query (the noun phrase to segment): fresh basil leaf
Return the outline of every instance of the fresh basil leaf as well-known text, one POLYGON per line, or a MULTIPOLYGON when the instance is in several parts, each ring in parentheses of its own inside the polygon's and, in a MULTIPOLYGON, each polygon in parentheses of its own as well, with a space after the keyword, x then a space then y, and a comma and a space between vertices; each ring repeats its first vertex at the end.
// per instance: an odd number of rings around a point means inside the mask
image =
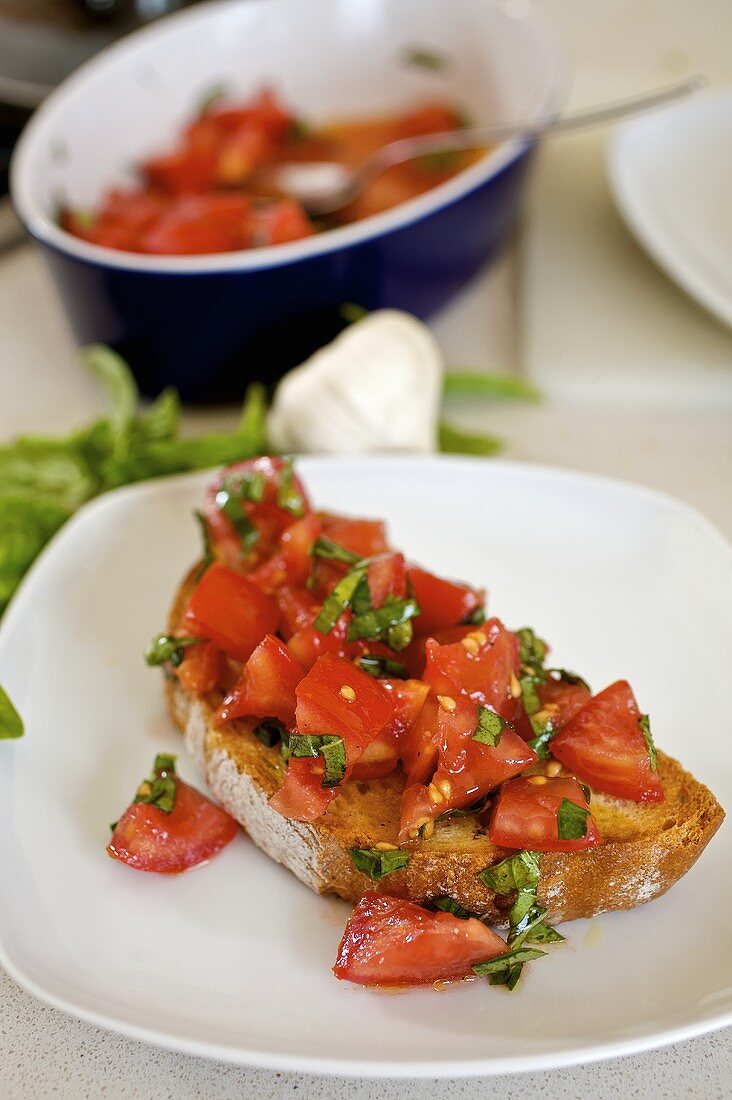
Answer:
POLYGON ((649 755, 651 770, 656 772, 658 768, 657 751, 654 743, 650 725, 650 720, 649 715, 645 714, 640 717, 638 724, 646 745, 649 755))
POLYGON ((410 854, 404 851, 391 849, 383 850, 377 848, 367 849, 350 848, 350 854, 353 862, 357 869, 366 875, 374 882, 379 882, 388 875, 405 868, 409 864, 410 854))
POLYGON ((110 407, 108 418, 112 435, 112 459, 122 458, 128 452, 138 398, 137 386, 131 371, 126 362, 109 347, 99 344, 86 346, 81 353, 82 362, 94 373, 106 391, 110 407))
POLYGON ((499 452, 503 446, 502 441, 496 437, 469 433, 458 428, 442 420, 438 426, 438 433, 439 449, 445 453, 450 453, 486 456, 499 452))
POLYGON ((190 636, 184 637, 176 637, 162 633, 155 636, 145 654, 145 662, 152 667, 159 666, 169 662, 175 668, 179 667, 182 662, 185 648, 201 643, 202 638, 190 636))
POLYGON ((171 813, 174 807, 176 798, 175 767, 176 756, 169 754, 158 754, 155 759, 151 776, 142 782, 133 801, 134 804, 143 803, 154 805, 165 813, 171 813))
POLYGON ((71 515, 70 510, 49 500, 0 495, 0 614, 3 611, 30 565, 49 540, 71 515))
POLYGON ((546 944, 551 943, 564 942, 565 937, 559 933, 553 928, 543 922, 540 922, 528 932, 522 942, 527 943, 539 943, 546 944))
POLYGON ((322 787, 331 787, 339 785, 345 776, 346 766, 346 751, 343 739, 334 735, 308 735, 290 734, 282 739, 283 758, 287 760, 291 757, 315 757, 322 756, 325 763, 325 773, 322 783, 322 787))
POLYGON ((210 533, 206 519, 202 511, 198 510, 194 510, 194 516, 200 527, 202 543, 202 561, 204 565, 208 565, 212 563, 214 558, 211 542, 210 533))
POLYGON ((472 968, 473 972, 480 977, 486 976, 504 971, 509 967, 515 964, 529 962, 545 956, 547 953, 534 948, 521 947, 476 964, 472 968))
POLYGON ((522 704, 526 713, 529 717, 541 710, 541 700, 538 692, 538 688, 544 682, 543 678, 538 677, 532 674, 526 674, 521 677, 519 682, 521 690, 522 700, 522 704))
POLYGON ((351 565, 361 564, 364 560, 357 554, 347 549, 326 536, 319 536, 314 542, 310 552, 312 557, 317 557, 327 560, 331 560, 351 565))
POLYGON ((535 676, 543 676, 543 668, 548 650, 547 643, 535 633, 532 628, 524 627, 515 632, 520 644, 520 660, 522 667, 531 672, 535 676))
POLYGON ((286 729, 283 723, 274 719, 266 719, 253 729, 254 734, 266 747, 272 747, 281 742, 286 735, 286 729))
POLYGON ((404 48, 401 56, 404 63, 408 65, 423 68, 435 72, 443 70, 448 64, 447 57, 427 47, 415 46, 404 48))
POLYGON ((235 436, 242 453, 239 457, 244 458, 265 453, 271 449, 268 444, 266 427, 267 423, 268 402, 265 386, 259 382, 251 382, 247 388, 245 394, 238 429, 235 436))
POLYGON ((530 723, 535 734, 533 738, 528 741, 529 746, 536 752, 539 760, 547 760, 551 754, 548 746, 558 731, 554 725, 551 716, 541 713, 530 715, 530 723))
POLYGON ((540 942, 545 943, 564 941, 564 937, 545 923, 547 909, 535 904, 529 908, 521 919, 512 927, 508 937, 508 943, 513 946, 519 946, 524 943, 540 942))
POLYGON ((539 880, 539 853, 532 851, 521 851, 480 872, 478 878, 489 889, 500 894, 508 894, 526 887, 536 887, 539 880))
POLYGON ((351 609, 355 615, 361 615, 370 611, 372 607, 370 588, 368 581, 367 573, 364 573, 353 594, 350 604, 351 609))
POLYGON ((448 370, 444 376, 443 393, 445 398, 458 397, 482 397, 490 399, 515 399, 533 401, 540 401, 540 393, 533 385, 511 374, 490 372, 459 370, 448 370))
POLYGON ((480 605, 463 620, 464 625, 482 626, 485 622, 487 617, 485 606, 480 605))
POLYGON ((405 666, 400 662, 378 654, 363 653, 354 662, 360 669, 375 678, 408 679, 408 674, 405 666))
MULTIPOLYGON (((244 500, 257 500, 256 496, 248 495, 260 493, 259 483, 252 474, 251 480, 242 480, 241 483, 226 480, 216 494, 215 501, 216 505, 229 521, 239 538, 243 553, 250 551, 259 539, 259 531, 253 523, 243 505, 244 500)), ((263 492, 263 480, 261 484, 263 492)))
POLYGON ((17 739, 23 736, 24 732, 24 724, 20 715, 5 690, 0 685, 0 739, 17 739))
POLYGON ((292 458, 287 458, 284 463, 282 470, 279 487, 277 491, 276 503, 281 508, 296 518, 302 517, 305 510, 305 501, 296 484, 294 473, 294 463, 292 458))
POLYGON ((138 418, 132 431, 131 449, 139 450, 151 443, 167 442, 175 438, 179 429, 181 410, 181 402, 177 391, 171 386, 162 391, 159 395, 138 418))
POLYGON ((173 439, 166 442, 150 443, 143 451, 110 461, 105 470, 105 488, 112 488, 150 478, 226 465, 249 458, 260 452, 261 448, 253 448, 246 438, 237 434, 213 434, 208 436, 186 439, 173 439))
POLYGON ((480 919, 478 915, 465 908, 457 901, 451 897, 447 896, 442 896, 432 900, 431 905, 435 908, 442 911, 450 913, 460 919, 480 919))
POLYGON ((350 606, 355 593, 365 576, 366 566, 350 571, 338 582, 323 603, 320 611, 313 624, 316 630, 325 635, 329 634, 344 611, 350 606))
POLYGON ((478 722, 471 739, 477 742, 488 746, 495 747, 499 744, 505 729, 513 729, 513 725, 494 711, 479 704, 477 708, 478 722))
POLYGON ((413 596, 402 599, 389 595, 380 608, 368 610, 354 616, 347 628, 347 640, 367 639, 369 640, 384 639, 390 647, 398 652, 410 643, 412 636, 411 620, 420 613, 420 608, 413 596), (408 630, 400 629, 409 626, 408 630))
POLYGON ((12 497, 24 500, 43 500, 65 509, 70 513, 95 494, 98 488, 98 482, 74 439, 60 440, 20 437, 10 444, 0 448, 0 481, 3 497, 12 497))
POLYGON ((584 838, 587 833, 589 810, 580 806, 564 797, 556 814, 559 840, 575 840, 584 838))

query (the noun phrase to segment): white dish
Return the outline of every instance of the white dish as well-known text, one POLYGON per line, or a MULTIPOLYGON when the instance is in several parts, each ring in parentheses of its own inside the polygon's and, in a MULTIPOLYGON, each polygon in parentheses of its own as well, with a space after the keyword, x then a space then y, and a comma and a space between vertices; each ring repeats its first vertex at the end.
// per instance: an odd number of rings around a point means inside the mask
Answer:
MULTIPOLYGON (((157 750, 182 751, 163 707, 159 675, 145 667, 140 655, 150 636, 163 626, 174 587, 199 550, 192 515, 207 478, 198 475, 121 490, 88 506, 59 534, 24 584, 0 627, 0 678, 26 718, 26 738, 0 745, 0 959, 21 984, 49 1003, 97 1024, 164 1046, 244 1064, 342 1074, 448 1077, 551 1067, 638 1051, 732 1023, 731 845, 725 826, 690 873, 669 894, 640 909, 565 926, 568 943, 534 966, 513 995, 478 982, 439 993, 431 989, 384 997, 337 981, 330 972, 348 909, 341 901, 316 897, 241 836, 210 865, 180 877, 144 876, 105 857, 109 821, 120 813, 157 750)), ((622 484, 545 468, 461 459, 302 460, 300 467, 319 506, 389 519, 394 541, 429 567, 490 585, 491 608, 511 625, 531 624, 551 640, 557 663, 580 670, 597 689, 626 674, 653 719, 657 742, 713 788, 723 805, 732 805, 728 653, 732 608, 732 550, 695 512, 669 498, 622 484)), ((191 763, 181 756, 181 773, 195 780, 191 763)))
POLYGON ((608 163, 609 179, 618 206, 630 229, 658 264, 691 295, 728 325, 732 326, 732 171, 732 88, 698 98, 627 121, 617 128, 609 145, 608 163))

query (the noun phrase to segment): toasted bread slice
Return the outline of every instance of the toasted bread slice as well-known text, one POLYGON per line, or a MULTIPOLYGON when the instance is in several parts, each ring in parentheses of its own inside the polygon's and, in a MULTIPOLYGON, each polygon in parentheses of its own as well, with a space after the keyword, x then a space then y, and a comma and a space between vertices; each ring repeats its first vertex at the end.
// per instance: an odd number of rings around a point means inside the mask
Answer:
MULTIPOLYGON (((318 893, 333 893, 356 903, 373 882, 356 869, 349 852, 353 848, 371 848, 382 842, 396 845, 404 778, 400 769, 377 781, 348 780, 323 817, 310 824, 288 820, 268 805, 268 799, 283 783, 285 768, 278 750, 260 744, 245 721, 234 721, 217 730, 213 720, 222 695, 199 696, 185 690, 174 676, 165 681, 171 718, 185 737, 186 746, 203 771, 210 790, 226 810, 242 825, 256 845, 318 893)), ((663 894, 692 866, 722 822, 725 813, 709 790, 660 751, 657 760, 666 798, 662 803, 638 804, 593 792, 591 809, 606 843, 578 853, 542 853, 538 899, 554 922, 590 916, 610 910, 628 909, 663 894)), ((508 853, 489 842, 486 820, 473 813, 437 823, 433 837, 415 844, 407 867, 380 881, 379 891, 424 903, 446 894, 499 926, 507 924, 506 913, 514 898, 494 894, 481 883, 477 874, 508 853)), ((195 570, 181 587, 171 615, 171 630, 179 623, 195 570)))

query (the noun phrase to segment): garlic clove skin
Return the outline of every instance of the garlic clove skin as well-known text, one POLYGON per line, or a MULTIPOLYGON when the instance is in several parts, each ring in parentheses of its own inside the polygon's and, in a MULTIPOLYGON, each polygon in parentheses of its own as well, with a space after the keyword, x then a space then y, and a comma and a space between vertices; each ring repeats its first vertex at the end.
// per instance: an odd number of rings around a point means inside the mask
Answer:
POLYGON ((353 453, 384 450, 427 452, 436 450, 437 426, 445 362, 435 339, 425 324, 406 312, 386 309, 375 311, 344 330, 334 340, 290 372, 279 382, 269 416, 268 431, 272 444, 277 450, 298 452, 353 453))

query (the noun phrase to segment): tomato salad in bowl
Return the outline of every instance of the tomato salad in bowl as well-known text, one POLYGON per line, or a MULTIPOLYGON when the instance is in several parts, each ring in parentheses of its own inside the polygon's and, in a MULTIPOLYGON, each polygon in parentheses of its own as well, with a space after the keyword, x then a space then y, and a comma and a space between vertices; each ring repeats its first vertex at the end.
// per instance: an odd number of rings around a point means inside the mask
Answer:
MULTIPOLYGON (((315 511, 290 459, 261 457, 222 470, 210 485, 200 518, 204 539, 204 554, 183 587, 167 632, 153 639, 147 663, 163 667, 168 685, 205 708, 213 737, 225 732, 272 781, 265 800, 271 821, 324 830, 342 801, 346 819, 393 789, 398 800, 396 830, 371 846, 346 848, 358 886, 318 885, 356 902, 338 951, 334 975, 361 985, 405 986, 484 976, 513 990, 525 964, 546 955, 545 946, 562 940, 540 888, 545 867, 583 867, 588 893, 596 852, 628 861, 630 829, 646 813, 645 833, 656 827, 653 807, 667 801, 662 816, 678 812, 678 782, 715 805, 717 818, 677 877, 687 869, 722 819, 710 793, 655 748, 647 715, 641 713, 630 685, 622 679, 594 695, 581 676, 549 664, 549 646, 530 628, 510 629, 487 610, 485 590, 429 572, 390 544, 384 522, 315 511), (433 849, 441 867, 425 897, 405 877, 412 861, 436 844, 445 825, 471 821, 467 844, 486 843, 492 858, 474 877, 494 901, 471 909, 460 901, 465 850, 433 849), (613 833, 613 823, 624 814, 622 830, 613 833), (491 925, 509 928, 506 940, 491 925), (437 888, 450 879, 454 892, 437 888)), ((232 816, 176 777, 174 757, 161 756, 114 828, 108 854, 139 870, 172 873, 206 862, 237 833, 232 816)))

